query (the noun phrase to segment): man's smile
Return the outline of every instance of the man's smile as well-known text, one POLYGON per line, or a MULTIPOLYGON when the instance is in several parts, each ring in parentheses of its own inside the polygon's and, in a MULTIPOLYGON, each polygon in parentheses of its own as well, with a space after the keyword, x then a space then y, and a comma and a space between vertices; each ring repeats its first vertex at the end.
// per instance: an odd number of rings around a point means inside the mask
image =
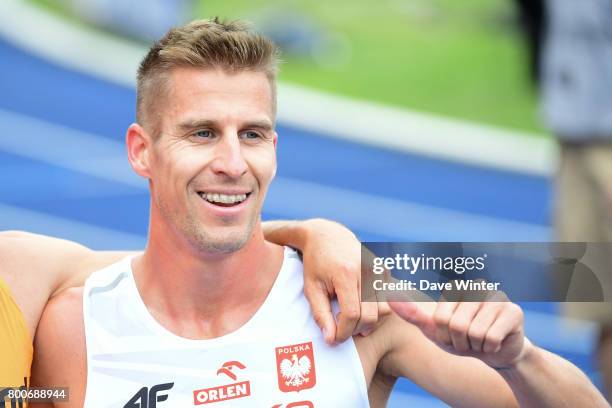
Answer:
POLYGON ((247 200, 251 193, 252 192, 245 192, 233 193, 225 192, 227 193, 219 192, 209 192, 201 191, 197 193, 202 199, 211 204, 216 206, 223 207, 235 207, 239 205, 247 200))

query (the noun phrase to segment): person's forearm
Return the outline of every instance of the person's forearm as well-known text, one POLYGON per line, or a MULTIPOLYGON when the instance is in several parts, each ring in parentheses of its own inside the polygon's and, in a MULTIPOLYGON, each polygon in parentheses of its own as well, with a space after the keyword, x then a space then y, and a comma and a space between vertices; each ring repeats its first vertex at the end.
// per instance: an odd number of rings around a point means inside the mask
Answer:
MULTIPOLYGON (((267 221, 262 223, 263 231, 266 239, 280 245, 287 245, 303 251, 311 238, 321 241, 329 240, 350 242, 355 244, 357 248, 356 255, 359 258, 359 242, 353 233, 348 229, 337 222, 320 218, 306 219, 308 220, 294 221, 285 220, 275 221, 267 221)), ((350 249, 355 249, 352 245, 350 249)))
POLYGON ((306 230, 302 222, 298 221, 278 220, 276 221, 267 221, 262 223, 263 232, 264 232, 265 239, 279 245, 287 245, 302 250, 306 239, 306 230))
POLYGON ((568 361, 554 354, 533 345, 530 351, 514 368, 502 369, 499 372, 512 389, 521 407, 609 407, 604 397, 581 371, 568 361))

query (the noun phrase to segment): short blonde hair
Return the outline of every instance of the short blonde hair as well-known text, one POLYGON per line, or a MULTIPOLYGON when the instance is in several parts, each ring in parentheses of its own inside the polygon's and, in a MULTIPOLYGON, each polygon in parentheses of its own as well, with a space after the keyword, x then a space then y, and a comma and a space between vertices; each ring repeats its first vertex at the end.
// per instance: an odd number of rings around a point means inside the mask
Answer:
POLYGON ((214 69, 218 68, 231 72, 246 70, 258 71, 266 74, 271 86, 273 101, 273 112, 276 112, 276 80, 279 52, 277 46, 269 39, 252 31, 247 23, 240 21, 221 21, 216 18, 211 20, 197 20, 182 26, 171 29, 158 41, 150 49, 140 64, 137 75, 137 101, 136 112, 137 122, 143 126, 150 125, 155 138, 158 132, 155 117, 156 102, 167 90, 167 80, 172 69, 178 67, 195 67, 205 69, 214 69))

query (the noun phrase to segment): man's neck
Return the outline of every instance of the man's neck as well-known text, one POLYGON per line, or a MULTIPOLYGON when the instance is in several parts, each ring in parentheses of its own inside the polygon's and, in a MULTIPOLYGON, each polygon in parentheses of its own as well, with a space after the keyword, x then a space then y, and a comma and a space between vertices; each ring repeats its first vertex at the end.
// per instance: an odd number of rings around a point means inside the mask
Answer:
POLYGON ((264 240, 259 221, 250 238, 243 248, 230 254, 207 254, 197 250, 169 234, 156 234, 151 231, 147 248, 142 256, 134 260, 133 265, 135 278, 139 292, 149 311, 158 322, 177 335, 189 338, 211 338, 218 337, 238 329, 250 319, 265 300, 274 283, 283 261, 283 248, 264 240))

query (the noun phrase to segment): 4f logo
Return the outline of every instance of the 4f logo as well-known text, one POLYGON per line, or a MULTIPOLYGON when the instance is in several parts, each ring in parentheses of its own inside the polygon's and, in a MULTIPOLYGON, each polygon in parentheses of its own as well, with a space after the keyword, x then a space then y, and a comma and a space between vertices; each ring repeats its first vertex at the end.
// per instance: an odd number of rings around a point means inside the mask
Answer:
POLYGON ((161 392, 170 390, 173 387, 174 383, 166 383, 162 384, 158 384, 150 388, 143 387, 125 404, 123 408, 157 408, 157 402, 161 402, 168 399, 168 394, 161 392))

